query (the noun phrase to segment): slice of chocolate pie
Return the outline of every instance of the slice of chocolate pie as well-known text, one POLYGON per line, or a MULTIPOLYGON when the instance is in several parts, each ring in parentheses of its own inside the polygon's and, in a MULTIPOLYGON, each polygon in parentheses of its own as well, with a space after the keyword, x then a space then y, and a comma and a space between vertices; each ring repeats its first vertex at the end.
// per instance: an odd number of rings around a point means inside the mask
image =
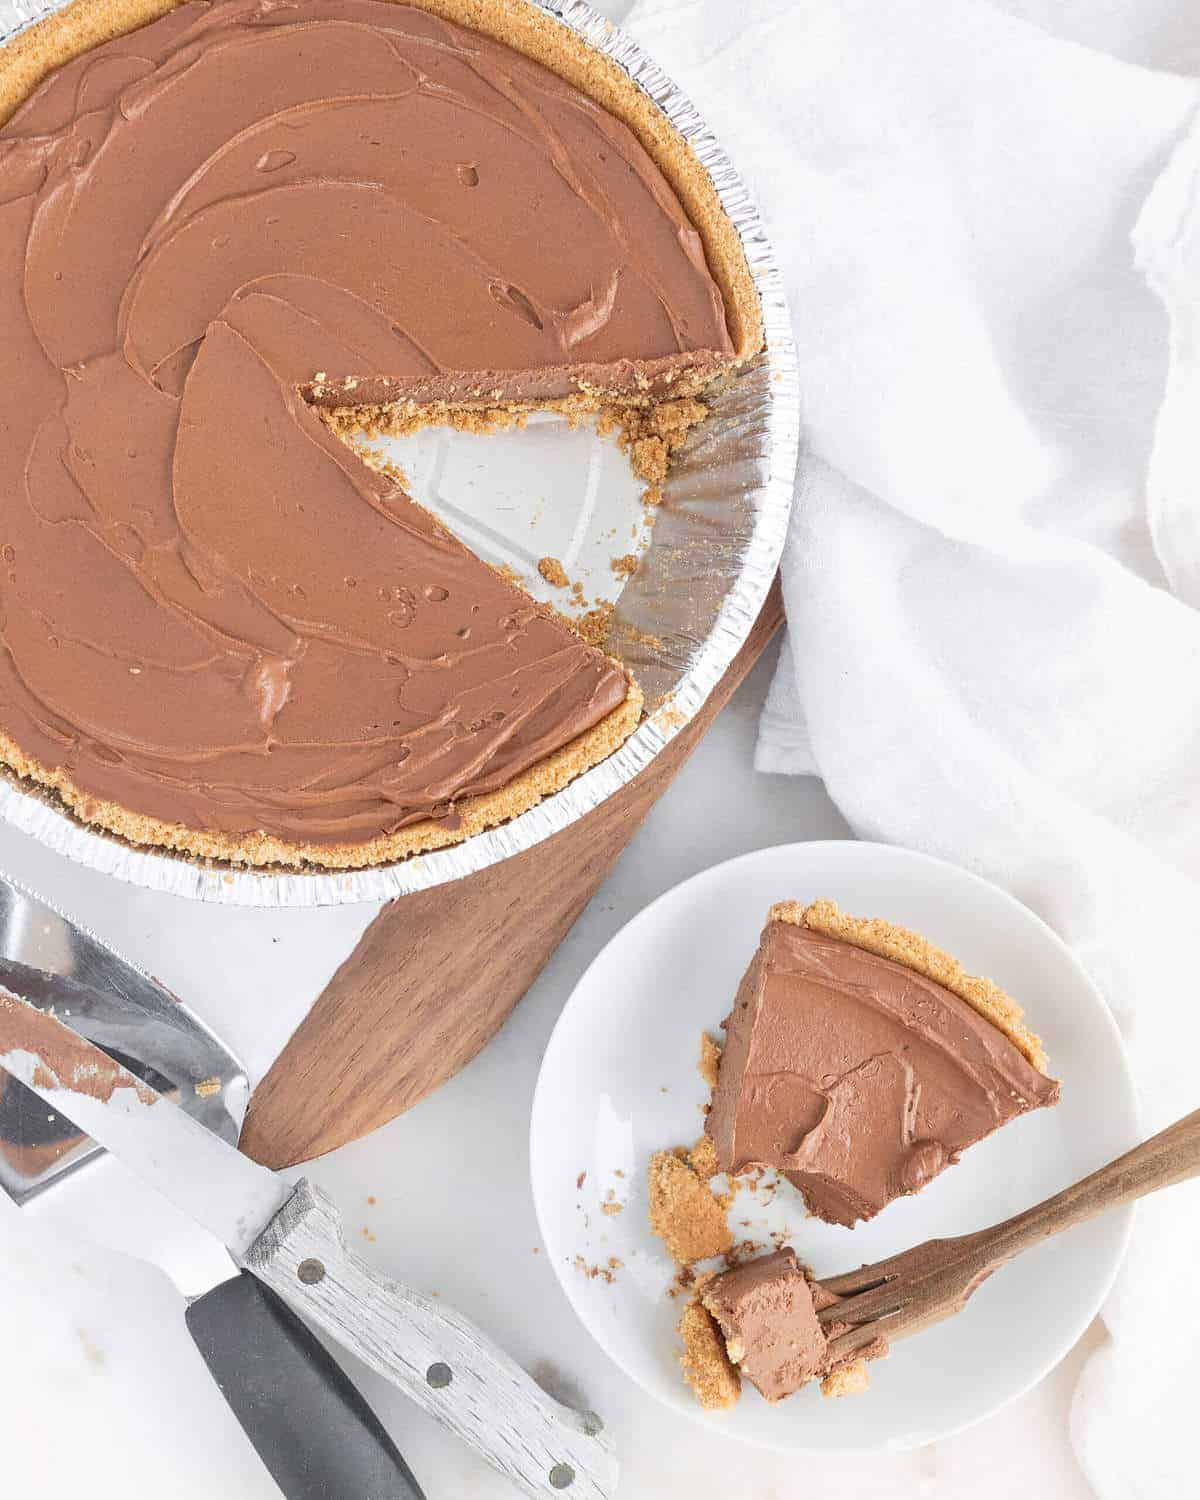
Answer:
POLYGON ((750 1167, 776 1168, 802 1192, 813 1214, 845 1226, 871 1218, 897 1196, 917 1192, 969 1147, 1024 1112, 1056 1103, 1060 1084, 1048 1076, 1041 1041, 1023 1024, 1021 1008, 991 981, 967 975, 957 961, 916 934, 888 923, 845 916, 831 901, 806 906, 790 901, 774 906, 725 1026, 726 1040, 706 1131, 714 1141, 720 1168, 733 1175, 750 1167))
POLYGON ((5 500, 0 596, 0 762, 52 789, 82 817, 138 841, 239 861, 359 866, 439 846, 516 815, 615 749, 637 725, 642 700, 628 673, 472 553, 334 432, 488 420, 540 407, 631 412, 688 400, 760 348, 761 312, 739 240, 698 160, 630 78, 541 8, 520 0, 189 0, 78 0, 0 48, 0 488, 5 500))
POLYGON ((785 1249, 748 1261, 704 1283, 699 1298, 722 1332, 729 1359, 769 1402, 780 1401, 814 1378, 822 1377, 828 1369, 827 1339, 818 1319, 812 1286, 800 1267, 792 1250, 785 1249))
POLYGON ((792 1248, 784 1247, 699 1281, 698 1295, 685 1310, 678 1329, 684 1348, 681 1360, 685 1378, 702 1406, 712 1410, 728 1408, 738 1399, 743 1377, 771 1404, 783 1400, 814 1380, 820 1380, 823 1395, 834 1397, 862 1392, 869 1384, 866 1362, 887 1354, 886 1340, 880 1336, 851 1357, 833 1361, 828 1342, 847 1327, 842 1322, 823 1326, 817 1314, 840 1300, 802 1268, 792 1248))

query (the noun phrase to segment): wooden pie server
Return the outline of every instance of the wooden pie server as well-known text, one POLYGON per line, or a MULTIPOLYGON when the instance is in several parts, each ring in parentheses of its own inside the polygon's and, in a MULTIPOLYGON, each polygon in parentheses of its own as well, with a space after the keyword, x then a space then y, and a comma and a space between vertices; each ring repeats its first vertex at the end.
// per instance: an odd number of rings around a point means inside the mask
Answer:
POLYGON ((275 1170, 309 1160, 370 1132, 409 1108, 464 1067, 492 1037, 540 972, 640 826, 783 622, 782 596, 777 579, 745 643, 701 710, 641 774, 588 815, 533 848, 473 875, 399 900, 384 907, 316 1001, 312 1009, 254 1093, 242 1134, 241 1150, 275 1170))

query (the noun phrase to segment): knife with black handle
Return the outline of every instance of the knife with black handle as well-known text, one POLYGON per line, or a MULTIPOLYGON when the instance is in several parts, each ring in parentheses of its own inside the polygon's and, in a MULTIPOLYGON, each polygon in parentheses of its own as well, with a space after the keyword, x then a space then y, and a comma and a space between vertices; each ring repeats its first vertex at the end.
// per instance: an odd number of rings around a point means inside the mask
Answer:
POLYGON ((287 1500, 424 1500, 424 1493, 371 1407, 328 1351, 280 1297, 245 1271, 188 1304, 186 1324, 228 1404, 287 1500))
MULTIPOLYGON (((252 1337, 222 1300, 189 1318, 195 1336, 203 1323, 203 1351, 268 1467, 293 1481, 311 1460, 314 1413, 336 1393, 326 1419, 346 1420, 330 1443, 319 1444, 329 1463, 343 1446, 365 1466, 386 1456, 392 1469, 383 1496, 421 1494, 369 1409, 296 1318, 295 1313, 404 1392, 536 1500, 612 1500, 619 1470, 612 1445, 594 1413, 574 1411, 553 1399, 478 1329, 450 1308, 370 1268, 347 1248, 333 1201, 302 1179, 294 1185, 239 1153, 52 1015, 0 990, 0 1064, 216 1237, 240 1267, 287 1305, 242 1292, 257 1321, 252 1337), (294 1412, 285 1383, 255 1377, 248 1347, 259 1337, 271 1341, 291 1373, 307 1368, 309 1385, 298 1376, 294 1412), (295 1462, 286 1467, 288 1447, 298 1450, 295 1462), (297 1341, 310 1360, 296 1360, 297 1341)), ((375 1500, 376 1490, 323 1477, 324 1489, 286 1490, 290 1500, 375 1500)))

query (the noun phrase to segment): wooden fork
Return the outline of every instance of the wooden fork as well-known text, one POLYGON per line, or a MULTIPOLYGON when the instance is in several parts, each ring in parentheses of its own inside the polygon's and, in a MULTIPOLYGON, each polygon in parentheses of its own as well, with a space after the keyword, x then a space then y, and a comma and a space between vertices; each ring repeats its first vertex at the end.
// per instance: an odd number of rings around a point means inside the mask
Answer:
POLYGON ((836 1364, 882 1338, 890 1342, 911 1335, 960 1311, 977 1287, 994 1271, 1024 1250, 1111 1209, 1200 1174, 1200 1114, 1197 1110, 1082 1180, 1025 1211, 990 1228, 958 1237, 931 1240, 907 1251, 843 1275, 820 1279, 820 1285, 840 1299, 818 1313, 823 1326, 834 1325, 828 1353, 836 1364))

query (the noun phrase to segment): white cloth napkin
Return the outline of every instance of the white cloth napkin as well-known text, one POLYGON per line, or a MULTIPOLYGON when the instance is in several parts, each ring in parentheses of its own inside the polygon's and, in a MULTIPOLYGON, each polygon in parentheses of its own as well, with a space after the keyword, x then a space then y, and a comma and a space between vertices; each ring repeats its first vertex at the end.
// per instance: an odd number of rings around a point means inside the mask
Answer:
MULTIPOLYGON (((758 195, 791 293, 808 441, 783 573, 790 637, 760 730, 759 770, 819 774, 858 834, 927 850, 984 873, 1033 907, 1076 949, 1107 997, 1131 1047, 1149 1131, 1200 1105, 1200 954, 1200 166, 1196 80, 1128 62, 1200 68, 1200 9, 1188 0, 1014 0, 1007 8, 966 0, 639 0, 626 24, 692 96, 758 195)), ((1103 1314, 1112 1339, 1085 1367, 1071 1415, 1077 1455, 1104 1500, 1174 1500, 1195 1493, 1195 1398, 1200 1378, 1200 1315, 1194 1309, 1200 1193, 1185 1186, 1143 1205, 1128 1262, 1103 1314)))

